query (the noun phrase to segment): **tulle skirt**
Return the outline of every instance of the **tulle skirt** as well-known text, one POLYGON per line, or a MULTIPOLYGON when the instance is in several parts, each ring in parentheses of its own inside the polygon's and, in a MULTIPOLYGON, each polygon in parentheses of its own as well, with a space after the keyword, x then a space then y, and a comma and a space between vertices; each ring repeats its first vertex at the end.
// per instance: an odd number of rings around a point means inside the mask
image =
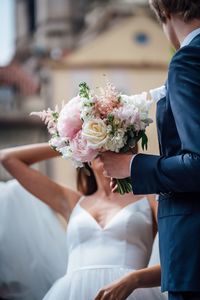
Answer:
POLYGON ((55 214, 52 210, 21 187, 15 179, 6 183, 0 182, 0 299, 25 300, 41 300, 48 291, 55 281, 66 273, 67 261, 66 233, 55 214))
MULTIPOLYGON (((120 278, 133 270, 117 267, 91 267, 87 268, 82 268, 75 271, 70 274, 67 274, 56 282, 44 298, 43 300, 93 300, 100 289, 105 286, 120 278)), ((137 289, 126 299, 131 300, 165 300, 167 299, 165 295, 161 293, 160 288, 149 288, 145 289, 137 289)))

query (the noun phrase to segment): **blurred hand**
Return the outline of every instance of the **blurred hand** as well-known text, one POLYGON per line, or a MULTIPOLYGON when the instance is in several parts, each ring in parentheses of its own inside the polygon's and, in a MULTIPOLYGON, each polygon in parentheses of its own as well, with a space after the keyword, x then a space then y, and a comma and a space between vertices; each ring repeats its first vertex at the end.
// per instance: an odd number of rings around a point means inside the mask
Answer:
POLYGON ((137 288, 131 275, 127 274, 129 275, 127 275, 121 279, 116 281, 109 285, 101 289, 98 293, 94 300, 124 300, 137 288))
POLYGON ((130 163, 133 156, 133 154, 131 153, 127 153, 123 154, 119 153, 115 153, 108 151, 109 152, 105 152, 100 155, 100 158, 103 164, 104 170, 104 176, 109 177, 118 178, 116 179, 126 178, 130 176, 130 163))

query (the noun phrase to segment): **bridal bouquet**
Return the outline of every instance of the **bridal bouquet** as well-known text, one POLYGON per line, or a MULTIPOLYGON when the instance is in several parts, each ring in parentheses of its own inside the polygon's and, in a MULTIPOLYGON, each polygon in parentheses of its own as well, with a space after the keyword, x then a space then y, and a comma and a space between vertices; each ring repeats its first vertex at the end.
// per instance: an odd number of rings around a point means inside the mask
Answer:
MULTIPOLYGON (((90 162, 99 154, 106 151, 121 152, 127 152, 131 150, 141 138, 142 148, 147 148, 148 139, 145 133, 146 128, 152 121, 148 116, 151 102, 147 100, 147 93, 131 96, 120 94, 112 84, 108 83, 104 89, 100 89, 100 95, 94 95, 86 83, 79 84, 79 94, 64 105, 60 111, 57 106, 53 112, 51 109, 41 112, 31 114, 38 115, 45 123, 51 136, 49 143, 55 150, 61 153, 64 158, 69 158, 75 163, 76 167, 83 167, 85 162, 90 162)), ((130 178, 124 179, 117 179, 118 192, 121 194, 128 193, 132 190, 130 178)))

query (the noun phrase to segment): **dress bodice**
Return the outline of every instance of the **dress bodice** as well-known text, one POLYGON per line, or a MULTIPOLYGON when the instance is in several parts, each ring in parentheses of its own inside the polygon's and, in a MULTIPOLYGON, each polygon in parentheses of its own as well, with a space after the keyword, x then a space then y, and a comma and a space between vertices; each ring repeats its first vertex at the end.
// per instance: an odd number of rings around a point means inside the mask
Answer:
POLYGON ((139 269, 147 266, 151 253, 153 241, 152 222, 152 212, 148 200, 145 198, 126 206, 115 215, 103 229, 97 222, 80 204, 80 202, 76 205, 71 215, 68 225, 67 235, 68 255, 68 272, 83 268, 104 267, 117 266, 128 267, 132 269, 139 269))

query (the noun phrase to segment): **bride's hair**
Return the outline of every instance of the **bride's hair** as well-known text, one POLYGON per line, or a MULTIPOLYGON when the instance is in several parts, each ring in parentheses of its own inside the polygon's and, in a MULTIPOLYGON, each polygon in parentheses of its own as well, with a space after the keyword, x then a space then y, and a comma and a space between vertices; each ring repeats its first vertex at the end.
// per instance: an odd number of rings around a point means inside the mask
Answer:
POLYGON ((87 162, 84 165, 84 168, 78 168, 77 171, 77 189, 84 195, 90 195, 96 192, 97 190, 97 184, 96 179, 94 173, 92 169, 87 162))
MULTIPOLYGON (((84 195, 90 195, 94 194, 97 190, 97 184, 96 179, 94 173, 92 169, 87 162, 84 165, 84 168, 78 168, 77 171, 77 189, 84 195)), ((133 154, 137 154, 138 152, 138 146, 136 145, 133 149, 133 154)))

